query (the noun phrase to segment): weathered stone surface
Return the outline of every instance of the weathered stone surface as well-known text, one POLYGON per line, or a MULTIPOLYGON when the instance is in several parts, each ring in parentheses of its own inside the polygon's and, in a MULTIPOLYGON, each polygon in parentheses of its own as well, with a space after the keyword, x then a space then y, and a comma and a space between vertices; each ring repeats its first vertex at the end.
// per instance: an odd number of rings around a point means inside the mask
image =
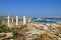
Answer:
MULTIPOLYGON (((20 33, 24 33, 23 35, 25 35, 18 38, 22 38, 22 40, 23 40, 23 38, 25 38, 24 40, 26 39, 26 40, 61 40, 61 24, 41 24, 41 23, 28 23, 27 27, 24 27, 20 33), (27 32, 26 30, 28 30, 27 32), (24 36, 26 36, 24 37, 24 36)), ((20 40, 18 39, 18 40, 20 40)))

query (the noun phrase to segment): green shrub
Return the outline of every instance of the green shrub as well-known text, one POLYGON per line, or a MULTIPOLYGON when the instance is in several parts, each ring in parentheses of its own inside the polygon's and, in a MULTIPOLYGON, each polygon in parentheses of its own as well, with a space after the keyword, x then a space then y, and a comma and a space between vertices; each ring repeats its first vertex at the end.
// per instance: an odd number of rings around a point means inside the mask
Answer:
POLYGON ((2 25, 1 27, 0 25, 0 33, 3 32, 7 33, 8 32, 12 32, 12 30, 10 30, 10 28, 6 26, 2 25))

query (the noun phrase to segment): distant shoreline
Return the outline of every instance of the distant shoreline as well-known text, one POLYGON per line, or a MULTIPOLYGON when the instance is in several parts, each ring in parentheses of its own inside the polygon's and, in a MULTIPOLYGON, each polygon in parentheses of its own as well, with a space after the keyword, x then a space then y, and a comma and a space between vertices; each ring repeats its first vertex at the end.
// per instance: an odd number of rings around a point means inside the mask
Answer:
MULTIPOLYGON (((39 16, 37 17, 29 17, 32 18, 61 18, 61 16, 39 16)), ((0 16, 0 18, 7 18, 7 16, 0 16)), ((9 16, 12 17, 16 17, 14 16, 9 16)), ((21 17, 23 16, 18 16, 21 17)), ((28 17, 28 16, 27 15, 27 17, 28 17)))

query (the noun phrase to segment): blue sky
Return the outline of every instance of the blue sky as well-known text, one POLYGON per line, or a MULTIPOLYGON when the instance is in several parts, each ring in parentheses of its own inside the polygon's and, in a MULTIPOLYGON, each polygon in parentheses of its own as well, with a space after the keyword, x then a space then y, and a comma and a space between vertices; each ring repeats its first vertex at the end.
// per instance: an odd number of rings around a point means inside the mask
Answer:
POLYGON ((0 0, 0 15, 7 15, 8 13, 13 16, 14 15, 18 14, 20 16, 24 16, 22 15, 29 16, 61 16, 61 0, 0 0))

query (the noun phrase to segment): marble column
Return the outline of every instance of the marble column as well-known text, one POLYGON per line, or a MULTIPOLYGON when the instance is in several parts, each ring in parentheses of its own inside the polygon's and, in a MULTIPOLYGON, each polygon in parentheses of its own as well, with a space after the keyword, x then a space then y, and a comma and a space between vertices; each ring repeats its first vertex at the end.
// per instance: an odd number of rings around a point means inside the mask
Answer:
POLYGON ((26 23, 26 16, 23 16, 23 25, 27 24, 26 23))
POLYGON ((30 19, 29 17, 28 22, 31 22, 31 18, 30 19))
POLYGON ((6 26, 10 26, 10 16, 8 14, 8 25, 6 26))
POLYGON ((18 25, 18 16, 16 14, 16 25, 18 25))
POLYGON ((12 24, 13 22, 13 17, 12 19, 12 24))

